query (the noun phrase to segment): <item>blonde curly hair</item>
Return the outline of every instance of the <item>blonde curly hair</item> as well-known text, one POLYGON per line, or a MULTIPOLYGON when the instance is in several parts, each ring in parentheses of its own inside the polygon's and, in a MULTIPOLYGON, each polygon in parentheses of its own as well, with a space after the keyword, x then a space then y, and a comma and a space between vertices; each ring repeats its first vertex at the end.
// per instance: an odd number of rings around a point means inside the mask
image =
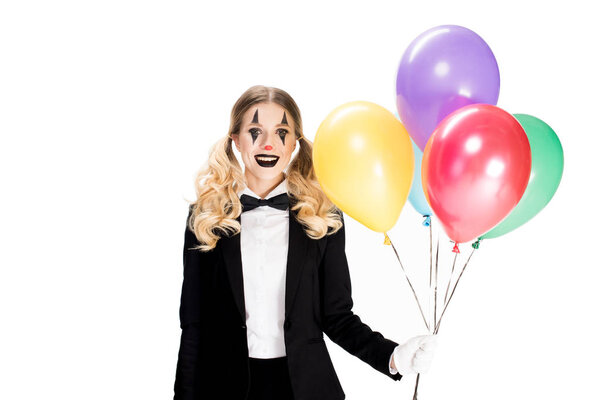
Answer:
POLYGON ((241 226, 237 219, 243 210, 237 193, 247 187, 245 175, 232 149, 232 134, 239 133, 243 116, 248 109, 255 104, 272 102, 280 105, 288 112, 294 122, 296 139, 300 141, 300 149, 287 168, 286 180, 291 210, 297 211, 296 217, 310 238, 319 239, 328 234, 333 234, 342 227, 341 212, 326 196, 316 178, 312 158, 312 143, 303 136, 301 115, 298 106, 288 93, 277 88, 259 85, 251 87, 243 93, 234 105, 231 112, 229 132, 212 146, 209 152, 209 158, 198 172, 195 180, 196 200, 189 203, 190 213, 187 225, 194 233, 201 245, 192 248, 204 251, 214 250, 221 233, 236 234, 240 232, 241 226))

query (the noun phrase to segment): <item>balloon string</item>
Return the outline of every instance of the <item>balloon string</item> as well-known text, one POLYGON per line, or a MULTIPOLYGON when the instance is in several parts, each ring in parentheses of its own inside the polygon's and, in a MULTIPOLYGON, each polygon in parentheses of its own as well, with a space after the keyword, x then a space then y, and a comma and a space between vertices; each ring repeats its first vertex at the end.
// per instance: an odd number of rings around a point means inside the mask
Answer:
MULTIPOLYGON (((429 332, 430 328, 429 325, 425 317, 420 303, 416 293, 411 282, 405 269, 393 244, 390 239, 390 243, 398 260, 407 280, 410 287, 416 300, 421 314, 424 322, 429 332)), ((386 233, 386 237, 389 239, 389 238, 386 233)))
POLYGON ((435 279, 434 300, 434 324, 433 324, 435 327, 435 322, 437 319, 437 298, 438 278, 438 274, 439 246, 439 234, 438 232, 437 239, 436 249, 435 264, 435 279))
MULTIPOLYGON (((422 224, 429 227, 430 254, 429 284, 428 309, 430 318, 433 314, 431 308, 432 280, 433 260, 432 241, 432 231, 431 220, 430 216, 426 216, 425 220, 422 224)), ((418 400, 418 389, 420 378, 420 373, 418 373, 416 378, 415 387, 413 395, 413 400, 418 400)), ((433 326, 435 321, 435 315, 434 317, 434 321, 430 321, 430 326, 433 326)), ((436 269, 437 267, 437 258, 436 260, 436 269)), ((429 329, 430 334, 432 329, 429 329)))
POLYGON ((415 389, 414 392, 413 396, 413 400, 418 400, 418 394, 417 394, 419 382, 420 377, 420 373, 418 373, 416 379, 415 389))
MULTIPOLYGON (((437 318, 437 289, 438 275, 439 245, 439 233, 438 233, 436 241, 435 271, 434 292, 434 307, 433 320, 435 321, 437 318)), ((418 392, 418 388, 420 377, 420 373, 418 373, 416 378, 414 394, 413 395, 413 400, 417 400, 418 392)), ((430 257, 431 255, 432 238, 431 233, 431 225, 430 227, 430 257)), ((433 335, 438 333, 434 330, 433 335)), ((430 330, 428 326, 428 331, 431 332, 431 328, 430 330)))
MULTIPOLYGON (((439 320, 436 325, 433 334, 436 335, 438 334, 442 318, 452 298, 459 281, 475 250, 479 248, 479 245, 481 238, 480 238, 472 245, 473 249, 455 283, 449 298, 445 303, 445 305, 439 320)), ((437 280, 438 266, 439 244, 439 236, 437 241, 436 260, 436 266, 435 289, 434 316, 434 320, 436 319, 437 309, 437 280)), ((420 373, 418 373, 416 379, 414 392, 413 396, 413 400, 418 400, 418 387, 420 379, 420 373)), ((454 265, 456 261, 456 253, 453 265, 450 279, 451 279, 454 269, 454 265)), ((431 238, 430 241, 431 244, 431 238)))
POLYGON ((448 299, 448 300, 445 304, 444 308, 435 328, 434 333, 434 335, 438 333, 442 318, 451 300, 462 275, 464 272, 472 256, 476 249, 474 247, 462 270, 453 288, 449 298, 448 299))
POLYGON ((447 289, 446 290, 444 300, 444 304, 446 303, 449 290, 454 274, 455 266, 458 254, 459 253, 455 253, 454 259, 450 275, 448 281, 447 289))
MULTIPOLYGON (((430 260, 429 279, 428 312, 430 318, 432 315, 431 303, 432 291, 432 276, 433 262, 432 241, 432 227, 430 223, 429 227, 429 231, 430 251, 430 260)), ((433 326, 435 321, 430 321, 430 326, 433 326)))

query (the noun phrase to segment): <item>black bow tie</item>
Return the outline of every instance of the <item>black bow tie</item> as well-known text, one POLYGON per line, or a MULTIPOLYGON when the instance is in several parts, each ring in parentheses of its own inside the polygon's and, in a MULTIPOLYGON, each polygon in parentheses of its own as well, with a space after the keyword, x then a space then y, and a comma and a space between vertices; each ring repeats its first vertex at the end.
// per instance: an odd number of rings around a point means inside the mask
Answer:
POLYGON ((282 194, 272 197, 268 199, 260 199, 244 194, 241 195, 240 200, 243 207, 243 212, 248 211, 260 206, 269 206, 281 210, 286 210, 289 205, 289 199, 287 193, 282 193, 282 194))

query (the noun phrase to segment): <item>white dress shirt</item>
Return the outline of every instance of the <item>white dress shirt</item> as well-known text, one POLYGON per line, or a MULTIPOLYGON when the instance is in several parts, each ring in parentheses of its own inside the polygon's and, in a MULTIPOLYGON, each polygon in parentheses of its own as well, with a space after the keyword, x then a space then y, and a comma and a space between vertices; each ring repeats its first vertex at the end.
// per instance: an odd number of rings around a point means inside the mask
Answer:
MULTIPOLYGON (((289 211, 266 206, 260 206, 241 214, 241 234, 240 241, 243 275, 244 292, 246 309, 246 320, 249 357, 256 358, 273 358, 286 356, 283 327, 284 318, 286 270, 289 234, 289 211)), ((284 179, 281 183, 265 196, 265 199, 287 192, 287 179, 284 179)), ((247 187, 237 195, 245 194, 257 198, 261 198, 247 187)))
MULTIPOLYGON (((268 206, 260 206, 241 214, 241 232, 240 242, 246 315, 247 337, 249 358, 274 358, 286 356, 283 327, 284 318, 286 273, 289 233, 289 211, 276 209, 268 206)), ((287 178, 265 196, 265 199, 287 192, 287 178)), ((244 194, 257 198, 261 197, 247 187, 238 193, 238 197, 244 194)), ((392 352, 388 366, 391 374, 399 373, 391 366, 392 352)))

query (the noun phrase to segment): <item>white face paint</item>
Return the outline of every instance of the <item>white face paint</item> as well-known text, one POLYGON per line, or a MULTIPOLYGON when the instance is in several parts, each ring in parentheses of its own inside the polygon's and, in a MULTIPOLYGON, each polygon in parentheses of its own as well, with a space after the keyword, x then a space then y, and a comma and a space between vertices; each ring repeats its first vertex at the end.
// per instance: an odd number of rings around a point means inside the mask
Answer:
POLYGON ((239 134, 232 135, 237 150, 241 153, 242 160, 245 166, 247 178, 258 181, 276 181, 282 177, 282 173, 289 163, 296 144, 296 140, 294 132, 295 127, 289 113, 283 107, 276 103, 259 103, 254 105, 244 114, 239 134), (260 155, 276 157, 276 162, 266 158, 260 159, 256 157, 260 155))

